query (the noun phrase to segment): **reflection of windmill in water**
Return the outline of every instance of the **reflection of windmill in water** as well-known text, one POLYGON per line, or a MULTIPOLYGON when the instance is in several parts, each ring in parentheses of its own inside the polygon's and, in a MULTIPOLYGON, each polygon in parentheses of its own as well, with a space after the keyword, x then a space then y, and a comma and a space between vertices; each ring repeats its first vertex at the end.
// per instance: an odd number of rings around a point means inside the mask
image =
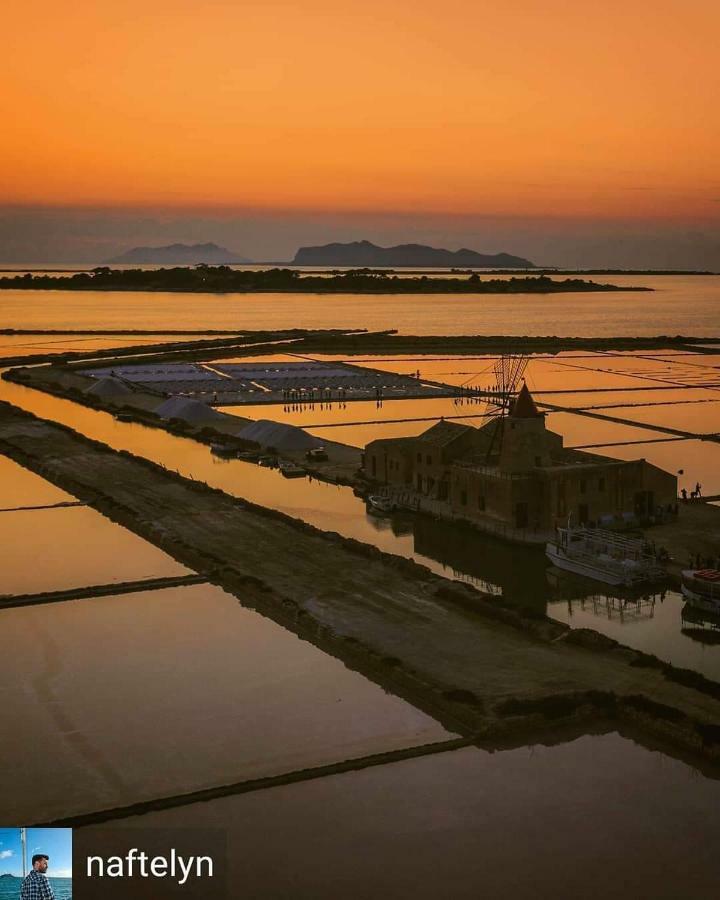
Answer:
POLYGON ((460 386, 462 390, 468 390, 469 382, 476 382, 480 376, 492 373, 495 381, 487 387, 485 394, 487 409, 484 418, 486 423, 496 419, 496 425, 492 433, 486 452, 486 463, 494 455, 499 455, 502 447, 507 418, 512 409, 529 361, 527 354, 514 353, 500 355, 493 361, 493 365, 481 373, 474 375, 460 386))

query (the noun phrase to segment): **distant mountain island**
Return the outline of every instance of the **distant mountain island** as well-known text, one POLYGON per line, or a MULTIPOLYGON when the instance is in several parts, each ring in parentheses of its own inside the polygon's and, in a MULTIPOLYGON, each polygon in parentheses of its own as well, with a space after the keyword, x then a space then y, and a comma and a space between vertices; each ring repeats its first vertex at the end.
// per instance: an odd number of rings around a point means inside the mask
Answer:
POLYGON ((251 261, 225 248, 212 243, 207 243, 190 245, 177 243, 165 246, 153 247, 134 247, 121 255, 107 261, 110 264, 155 264, 188 265, 204 263, 211 264, 247 264, 251 261))
POLYGON ((534 264, 526 259, 505 253, 487 255, 465 248, 455 251, 418 244, 406 244, 389 247, 380 247, 367 240, 348 243, 332 243, 320 246, 300 247, 291 263, 296 265, 309 266, 398 267, 464 267, 487 268, 535 268, 534 264))

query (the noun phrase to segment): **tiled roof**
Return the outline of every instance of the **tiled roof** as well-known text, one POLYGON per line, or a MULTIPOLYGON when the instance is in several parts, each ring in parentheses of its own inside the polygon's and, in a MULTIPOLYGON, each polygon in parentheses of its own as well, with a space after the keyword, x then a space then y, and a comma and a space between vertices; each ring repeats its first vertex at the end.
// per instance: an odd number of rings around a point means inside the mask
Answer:
POLYGON ((441 420, 426 431, 419 435, 417 439, 440 447, 446 446, 460 436, 476 430, 471 426, 441 420))

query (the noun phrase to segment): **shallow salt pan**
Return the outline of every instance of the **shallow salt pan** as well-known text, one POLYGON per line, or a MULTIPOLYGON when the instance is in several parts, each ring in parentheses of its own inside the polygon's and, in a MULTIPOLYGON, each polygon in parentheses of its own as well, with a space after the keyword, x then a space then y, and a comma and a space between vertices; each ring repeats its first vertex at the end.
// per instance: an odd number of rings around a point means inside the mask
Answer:
POLYGON ((48 505, 76 500, 71 495, 61 490, 37 475, 24 468, 7 457, 0 455, 0 508, 5 509, 23 506, 48 505))
POLYGON ((4 721, 12 723, 0 743, 0 796, 7 821, 39 821, 151 799, 445 739, 449 733, 429 717, 257 613, 242 607, 238 599, 213 586, 201 585, 0 611, 4 649, 0 657, 0 695, 4 721))
POLYGON ((0 545, 4 554, 0 572, 0 595, 35 593, 156 577, 188 574, 190 570, 178 563, 162 551, 91 509, 83 507, 42 510, 17 511, 0 514, 0 545))
MULTIPOLYGON (((227 833, 230 880, 241 881, 245 896, 317 900, 334 897, 355 900, 377 897, 470 900, 480 897, 518 900, 632 897, 666 900, 714 895, 720 870, 716 850, 720 832, 720 782, 707 779, 683 763, 648 750, 616 734, 587 736, 551 747, 539 745, 491 754, 472 748, 147 815, 114 823, 124 828, 217 827, 227 833)), ((90 827, 76 832, 78 842, 102 832, 90 827)))

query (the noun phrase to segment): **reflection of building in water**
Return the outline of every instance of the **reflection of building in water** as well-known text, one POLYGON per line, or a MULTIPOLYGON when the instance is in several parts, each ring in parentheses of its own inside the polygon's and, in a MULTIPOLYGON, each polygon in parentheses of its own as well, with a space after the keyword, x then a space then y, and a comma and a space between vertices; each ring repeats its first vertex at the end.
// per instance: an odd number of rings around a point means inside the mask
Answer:
POLYGON ((664 602, 666 591, 646 592, 625 588, 612 588, 608 586, 598 591, 598 583, 592 580, 567 574, 554 567, 547 569, 547 580, 553 591, 553 603, 566 602, 569 621, 577 610, 586 612, 625 624, 653 619, 656 602, 664 602))
POLYGON ((442 420, 417 437, 374 440, 367 445, 364 456, 364 472, 370 479, 387 485, 397 493, 411 493, 435 513, 467 519, 518 540, 539 541, 558 525, 565 525, 570 514, 578 524, 609 524, 618 520, 648 520, 677 503, 677 477, 641 459, 626 462, 563 447, 563 436, 547 430, 544 415, 539 412, 527 387, 523 386, 507 415, 494 418, 480 428, 442 420))
POLYGON ((480 589, 494 594, 501 593, 505 599, 525 608, 544 613, 550 593, 545 574, 547 561, 541 550, 510 545, 461 524, 448 522, 418 515, 414 520, 414 547, 417 552, 441 563, 480 589))
POLYGON ((597 616, 602 616, 610 620, 617 619, 623 624, 651 619, 654 617, 655 603, 661 595, 657 594, 645 595, 637 599, 617 597, 602 593, 598 593, 589 596, 567 601, 568 615, 572 617, 574 610, 579 609, 585 612, 591 612, 597 616))
POLYGON ((487 581, 480 577, 470 575, 460 570, 452 568, 452 575, 454 579, 463 581, 470 584, 483 593, 498 596, 504 596, 504 592, 501 586, 487 581))

